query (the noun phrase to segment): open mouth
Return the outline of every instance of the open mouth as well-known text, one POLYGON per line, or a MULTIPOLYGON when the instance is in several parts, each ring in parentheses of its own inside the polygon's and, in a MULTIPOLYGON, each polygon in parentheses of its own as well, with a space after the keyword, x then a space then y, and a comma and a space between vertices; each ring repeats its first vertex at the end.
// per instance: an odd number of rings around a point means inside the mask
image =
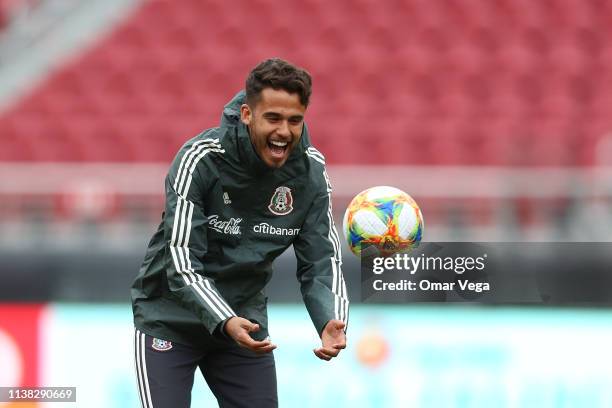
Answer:
POLYGON ((282 158, 285 154, 287 150, 289 145, 288 142, 284 142, 271 140, 269 141, 268 142, 268 147, 273 157, 278 158, 282 158))

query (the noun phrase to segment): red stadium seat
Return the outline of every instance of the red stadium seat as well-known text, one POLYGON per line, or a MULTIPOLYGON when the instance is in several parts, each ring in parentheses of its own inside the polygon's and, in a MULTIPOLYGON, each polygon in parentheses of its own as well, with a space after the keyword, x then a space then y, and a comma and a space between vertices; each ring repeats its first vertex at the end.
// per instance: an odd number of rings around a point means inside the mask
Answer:
POLYGON ((242 2, 229 10, 225 2, 151 0, 142 4, 130 17, 83 54, 69 61, 17 104, 0 115, 0 159, 4 161, 35 160, 90 161, 168 161, 178 146, 202 129, 218 124, 223 104, 244 84, 245 73, 264 57, 281 56, 306 67, 314 76, 314 91, 308 119, 316 145, 326 154, 329 163, 451 164, 483 165, 568 164, 595 165, 597 141, 612 127, 612 87, 611 6, 604 2, 507 0, 479 3, 419 0, 386 4, 370 0, 326 2, 321 0, 308 0, 291 5, 265 0, 242 2))

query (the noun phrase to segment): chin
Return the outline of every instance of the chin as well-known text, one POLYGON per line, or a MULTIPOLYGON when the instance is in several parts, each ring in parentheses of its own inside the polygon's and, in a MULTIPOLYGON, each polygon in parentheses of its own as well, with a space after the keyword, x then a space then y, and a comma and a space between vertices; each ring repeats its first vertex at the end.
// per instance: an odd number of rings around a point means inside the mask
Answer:
POLYGON ((286 159, 279 162, 269 160, 265 162, 268 167, 273 168, 279 168, 283 166, 286 162, 286 159))
POLYGON ((268 166, 275 169, 280 168, 285 164, 285 161, 278 163, 276 162, 272 163, 268 163, 268 166))

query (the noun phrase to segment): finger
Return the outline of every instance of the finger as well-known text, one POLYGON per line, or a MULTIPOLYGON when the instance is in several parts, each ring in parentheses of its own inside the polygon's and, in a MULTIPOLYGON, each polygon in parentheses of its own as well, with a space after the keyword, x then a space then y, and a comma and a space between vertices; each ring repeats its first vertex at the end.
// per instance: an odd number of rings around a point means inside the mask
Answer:
POLYGON ((249 332, 255 332, 260 330, 260 326, 257 324, 252 323, 248 321, 244 322, 246 323, 243 323, 242 327, 249 332))
POLYGON ((332 338, 328 339, 328 342, 332 344, 332 347, 337 348, 345 348, 346 346, 347 340, 346 342, 346 337, 342 331, 339 336, 333 336, 332 338))
POLYGON ((346 343, 337 343, 339 344, 334 344, 332 347, 336 349, 341 350, 346 348, 346 343))
POLYGON ((331 358, 331 357, 335 357, 339 354, 340 350, 334 349, 332 348, 322 347, 318 349, 318 351, 327 356, 331 358))
POLYGON ((276 348, 277 346, 274 344, 268 341, 263 343, 258 343, 250 347, 255 350, 267 349, 271 348, 271 350, 270 351, 276 348))
POLYGON ((264 354, 269 353, 276 349, 276 345, 271 345, 273 344, 264 347, 254 348, 243 344, 241 346, 255 353, 260 354, 264 354))
POLYGON ((277 348, 277 346, 273 344, 271 344, 265 347, 259 348, 253 350, 255 353, 262 354, 270 353, 271 352, 277 348))
POLYGON ((319 358, 323 360, 327 361, 331 360, 331 357, 327 356, 320 351, 320 349, 316 349, 312 351, 314 352, 314 354, 319 358))
POLYGON ((243 343, 249 347, 250 348, 257 348, 266 346, 272 343, 268 340, 259 341, 255 340, 247 334, 246 334, 239 336, 239 341, 243 343))
POLYGON ((253 339, 247 334, 246 334, 242 336, 241 335, 238 341, 240 345, 253 351, 257 351, 260 349, 264 349, 270 346, 273 348, 270 351, 277 347, 268 340, 258 341, 253 339))

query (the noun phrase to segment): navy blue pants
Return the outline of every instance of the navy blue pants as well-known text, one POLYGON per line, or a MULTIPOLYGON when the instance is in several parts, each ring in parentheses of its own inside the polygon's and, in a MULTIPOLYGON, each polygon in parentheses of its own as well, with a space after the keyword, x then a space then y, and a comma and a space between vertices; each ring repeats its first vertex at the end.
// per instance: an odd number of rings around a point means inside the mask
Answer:
POLYGON ((221 408, 247 407, 252 408, 269 408, 278 406, 275 365, 273 353, 257 354, 241 347, 232 341, 218 340, 218 347, 202 349, 154 338, 136 329, 134 338, 136 371, 139 395, 143 408, 189 408, 190 404, 195 371, 199 368, 221 408))

